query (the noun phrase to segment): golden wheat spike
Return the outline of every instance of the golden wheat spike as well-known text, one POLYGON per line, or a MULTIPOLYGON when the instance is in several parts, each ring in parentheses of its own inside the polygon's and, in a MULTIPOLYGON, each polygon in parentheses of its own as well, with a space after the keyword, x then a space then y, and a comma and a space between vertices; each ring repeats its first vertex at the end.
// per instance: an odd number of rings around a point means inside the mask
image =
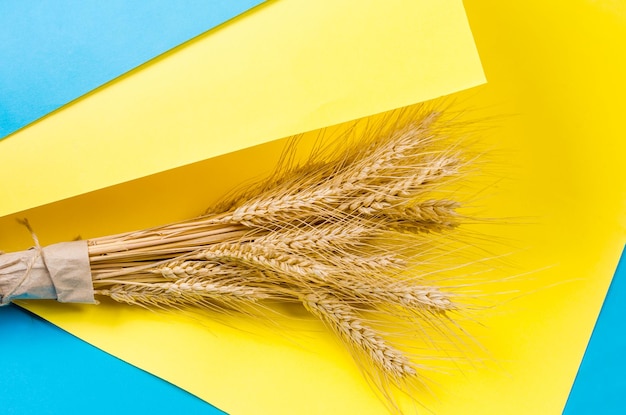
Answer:
MULTIPOLYGON (((364 130, 363 135, 338 151, 317 153, 301 166, 280 166, 279 174, 220 205, 224 208, 186 221, 69 244, 0 256, 0 302, 6 303, 19 298, 56 298, 60 300, 92 301, 93 295, 143 307, 174 308, 200 307, 229 312, 269 300, 297 302, 330 327, 350 350, 370 379, 386 379, 376 386, 384 390, 388 384, 401 389, 418 377, 419 365, 408 355, 388 341, 384 334, 369 326, 364 314, 389 317, 389 310, 397 310, 397 319, 407 319, 404 326, 419 325, 412 333, 420 333, 424 326, 441 327, 448 324, 449 312, 458 308, 447 288, 427 283, 412 266, 419 262, 421 244, 430 243, 430 233, 452 231, 460 224, 459 201, 437 197, 437 190, 449 180, 460 176, 467 162, 456 143, 447 138, 451 130, 439 111, 426 111, 403 121, 401 116, 386 128, 364 130), (70 295, 72 282, 63 277, 69 270, 53 270, 49 267, 62 259, 66 250, 68 258, 75 257, 76 268, 85 263, 90 292, 86 294, 84 284, 80 295, 70 295)), ((391 395, 385 389, 382 395, 391 400, 391 395)))

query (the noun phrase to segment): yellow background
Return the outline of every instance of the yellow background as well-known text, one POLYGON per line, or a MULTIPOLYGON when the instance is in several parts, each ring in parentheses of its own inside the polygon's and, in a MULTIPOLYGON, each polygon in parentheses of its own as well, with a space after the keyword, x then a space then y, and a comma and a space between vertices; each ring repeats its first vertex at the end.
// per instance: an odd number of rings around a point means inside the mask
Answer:
POLYGON ((0 176, 15 178, 0 186, 0 217, 12 213, 184 165, 249 146, 425 100, 483 83, 484 78, 460 0, 430 1, 362 1, 356 10, 353 2, 289 0, 268 2, 158 58, 10 137, 3 140, 0 155, 0 176))
MULTIPOLYGON (((561 412, 626 237, 626 170, 623 166, 626 131, 623 121, 626 63, 626 6, 616 1, 506 2, 467 0, 465 7, 489 84, 454 95, 455 104, 494 127, 483 133, 480 145, 494 162, 496 179, 486 178, 484 183, 493 183, 480 200, 484 216, 513 218, 510 225, 473 225, 472 231, 480 231, 514 253, 507 262, 516 267, 501 267, 494 272, 502 277, 517 273, 531 272, 504 285, 521 297, 480 314, 484 327, 474 334, 491 353, 491 361, 449 376, 439 376, 438 400, 427 399, 430 410, 444 414, 556 414, 561 412)), ((182 386, 233 414, 260 413, 386 413, 339 345, 324 332, 281 336, 272 328, 256 327, 250 331, 229 328, 180 316, 169 317, 106 304, 96 307, 48 304, 29 307, 107 350, 182 386)), ((194 215, 214 198, 196 190, 203 186, 218 193, 226 190, 229 180, 236 182, 268 167, 280 146, 272 143, 26 212, 45 242, 76 236, 90 237, 103 232, 146 226, 168 215, 194 215), (162 213, 168 206, 176 206, 176 214, 162 213), (244 160, 249 173, 238 170, 244 160), (188 200, 184 207, 175 201, 188 200)), ((4 235, 26 234, 6 218, 1 221, 3 247, 12 248, 4 235)), ((296 322, 292 325, 322 330, 318 324, 296 322)), ((28 244, 26 235, 13 241, 13 246, 28 244)))

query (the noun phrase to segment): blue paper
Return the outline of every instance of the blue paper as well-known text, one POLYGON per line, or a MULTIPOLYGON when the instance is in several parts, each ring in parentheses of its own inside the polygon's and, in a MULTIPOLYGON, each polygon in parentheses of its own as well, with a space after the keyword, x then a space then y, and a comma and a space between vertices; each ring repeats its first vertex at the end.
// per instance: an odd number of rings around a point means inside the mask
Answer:
POLYGON ((0 308, 0 411, 3 415, 42 414, 86 414, 95 415, 126 414, 183 414, 220 415, 224 413, 196 397, 162 380, 99 350, 15 305, 0 308))
MULTIPOLYGON (((626 390, 626 331, 624 315, 626 308, 626 250, 625 248, 613 279, 577 375, 564 411, 564 415, 593 414, 626 414, 624 399, 626 390)), ((564 342, 565 348, 568 342, 564 342)))
POLYGON ((186 0, 172 1, 160 0, 142 1, 112 0, 106 1, 84 0, 8 0, 0 2, 0 139, 155 57, 259 4, 264 0, 186 0))

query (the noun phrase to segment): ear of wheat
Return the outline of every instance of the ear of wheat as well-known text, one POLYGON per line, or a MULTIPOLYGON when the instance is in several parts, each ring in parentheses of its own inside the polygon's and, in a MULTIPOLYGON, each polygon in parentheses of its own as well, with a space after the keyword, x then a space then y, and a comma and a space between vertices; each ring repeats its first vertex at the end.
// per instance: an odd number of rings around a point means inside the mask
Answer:
MULTIPOLYGON (((383 127, 365 129, 365 134, 330 151, 315 152, 304 164, 284 163, 270 179, 225 201, 213 211, 187 221, 79 242, 78 260, 88 268, 89 290, 85 297, 71 295, 86 288, 79 283, 65 284, 53 275, 66 274, 80 266, 53 246, 0 256, 0 298, 4 304, 19 298, 55 298, 61 301, 91 301, 93 295, 143 307, 176 308, 199 307, 231 312, 271 300, 300 303, 318 318, 345 344, 365 373, 386 398, 392 411, 400 411, 388 388, 406 389, 412 383, 421 383, 420 367, 405 348, 373 323, 379 314, 382 321, 402 320, 404 327, 415 327, 408 337, 423 335, 424 327, 447 328, 452 314, 459 306, 451 287, 439 286, 419 273, 419 262, 427 260, 434 233, 453 232, 464 218, 457 212, 459 201, 436 196, 443 187, 461 177, 469 161, 458 144, 449 123, 439 111, 422 110, 417 114, 401 114, 383 127), (35 283, 36 279, 49 278, 48 286, 35 283), (41 277, 47 272, 53 277, 41 277)), ((293 160, 290 153, 283 160, 293 160)))

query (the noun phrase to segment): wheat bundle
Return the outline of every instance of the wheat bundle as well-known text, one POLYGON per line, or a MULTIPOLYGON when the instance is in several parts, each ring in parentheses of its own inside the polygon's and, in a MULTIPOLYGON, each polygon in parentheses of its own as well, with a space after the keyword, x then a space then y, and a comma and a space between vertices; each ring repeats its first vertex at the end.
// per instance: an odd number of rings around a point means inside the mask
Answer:
POLYGON ((423 110, 409 117, 403 116, 345 146, 341 152, 315 151, 304 164, 290 163, 290 155, 270 179, 231 198, 212 211, 194 219, 143 230, 47 247, 0 256, 0 298, 3 303, 26 298, 55 298, 61 301, 93 302, 94 296, 146 307, 172 308, 201 307, 223 310, 247 310, 270 300, 300 303, 334 332, 350 351, 367 376, 389 401, 392 410, 399 410, 388 391, 391 386, 407 391, 411 384, 420 383, 420 367, 388 325, 412 329, 410 336, 419 335, 427 326, 440 330, 451 323, 450 313, 458 307, 452 291, 425 278, 418 271, 435 233, 454 231, 461 221, 458 201, 438 196, 443 185, 460 176, 469 159, 461 152, 448 121, 443 121, 441 112, 423 110), (81 266, 88 269, 88 285, 71 276, 81 266), (75 245, 81 248, 73 255, 75 245))

